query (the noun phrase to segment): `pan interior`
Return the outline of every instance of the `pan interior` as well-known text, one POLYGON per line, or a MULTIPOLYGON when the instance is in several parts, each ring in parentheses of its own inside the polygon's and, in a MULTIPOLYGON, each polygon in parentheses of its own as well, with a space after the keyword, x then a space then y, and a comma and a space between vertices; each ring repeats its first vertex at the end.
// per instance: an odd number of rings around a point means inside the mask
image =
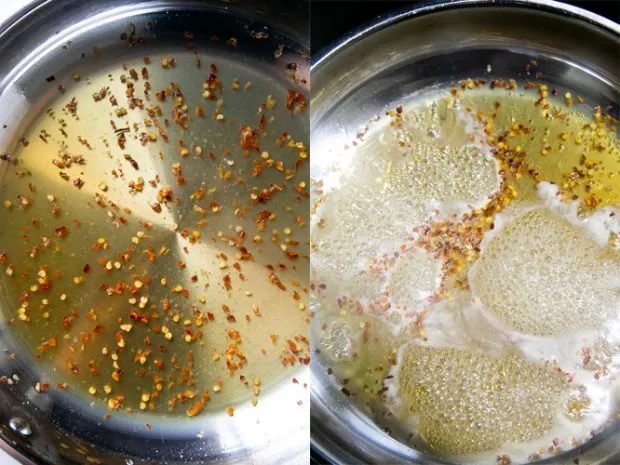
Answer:
POLYGON ((69 430, 85 422, 102 434, 96 443, 143 457, 153 454, 130 442, 115 445, 106 435, 120 432, 169 440, 165 453, 177 458, 184 449, 187 461, 203 455, 220 461, 219 448, 243 454, 263 448, 272 433, 251 434, 238 424, 258 424, 275 399, 295 405, 304 398, 303 373, 308 350, 306 301, 308 244, 305 231, 308 127, 305 98, 303 45, 273 25, 218 6, 187 11, 176 8, 120 9, 85 21, 14 70, 0 97, 8 111, 1 130, 3 160, 0 170, 4 225, 0 232, 2 259, 0 327, 2 345, 11 356, 3 373, 30 387, 31 402, 64 423, 69 430), (75 423, 62 417, 69 408, 75 416, 75 423))
MULTIPOLYGON (((447 11, 400 22, 372 33, 372 39, 355 40, 317 64, 313 82, 313 179, 312 242, 313 338, 318 359, 313 364, 313 420, 320 424, 312 438, 328 454, 348 453, 362 460, 431 463, 508 460, 525 463, 565 453, 569 460, 585 449, 594 429, 596 442, 617 436, 618 390, 612 376, 605 381, 596 372, 603 364, 614 373, 618 365, 617 327, 618 257, 615 228, 610 222, 599 235, 590 215, 617 217, 618 193, 617 91, 609 74, 578 64, 551 46, 534 51, 533 41, 519 42, 527 32, 507 25, 494 9, 447 11), (598 169, 590 172, 602 185, 600 202, 585 205, 592 188, 562 178, 579 166, 583 155, 596 158, 598 169), (332 421, 368 446, 358 453, 339 440, 323 436, 332 421), (606 112, 601 150, 574 137, 589 124, 599 124, 606 112), (537 276, 550 292, 537 295, 534 287, 517 297, 512 291, 537 276), (548 370, 550 364, 578 374, 567 384, 548 370), (513 179, 507 173, 518 164, 522 150, 528 168, 513 179), (468 29, 491 19, 501 34, 468 29), (522 245, 533 252, 525 262, 510 261, 522 245), (482 421, 484 407, 509 416, 490 414, 499 424, 482 421), (481 254, 483 260, 497 268, 470 268, 481 254), (541 101, 548 102, 557 119, 545 114, 541 101), (470 221, 486 211, 485 226, 470 221), (545 408, 526 413, 523 406, 536 404, 545 408), (556 243, 554 231, 562 231, 565 243, 556 243), (477 231, 496 230, 482 239, 477 231), (597 353, 600 361, 582 355, 597 353), (494 204, 504 196, 507 205, 494 204), (368 416, 379 428, 369 426, 368 416), (384 58, 386 50, 398 50, 384 58)), ((507 17, 543 22, 549 18, 514 8, 507 17)), ((559 21, 549 28, 549 38, 563 28, 559 21)))

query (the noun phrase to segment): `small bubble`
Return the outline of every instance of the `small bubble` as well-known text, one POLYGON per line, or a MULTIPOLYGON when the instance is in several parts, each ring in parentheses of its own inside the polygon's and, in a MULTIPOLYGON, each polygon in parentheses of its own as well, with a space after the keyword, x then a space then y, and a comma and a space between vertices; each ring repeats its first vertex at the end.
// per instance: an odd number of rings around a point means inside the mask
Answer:
POLYGON ((9 425, 12 430, 22 436, 28 436, 32 435, 32 429, 29 423, 24 419, 20 417, 12 417, 9 421, 9 425))

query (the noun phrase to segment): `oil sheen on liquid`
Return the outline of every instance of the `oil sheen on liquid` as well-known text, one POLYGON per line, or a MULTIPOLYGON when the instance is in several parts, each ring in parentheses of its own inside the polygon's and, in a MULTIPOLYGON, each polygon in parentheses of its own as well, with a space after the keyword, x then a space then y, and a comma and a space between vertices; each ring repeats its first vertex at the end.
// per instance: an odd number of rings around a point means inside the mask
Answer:
POLYGON ((3 226, 0 230, 0 323, 19 349, 16 356, 39 372, 38 392, 63 389, 85 402, 100 405, 109 413, 140 412, 144 414, 194 416, 205 410, 227 409, 230 416, 239 402, 258 403, 261 392, 291 376, 291 368, 307 362, 308 346, 307 284, 308 280, 307 195, 307 120, 303 98, 286 79, 270 79, 259 69, 251 70, 223 55, 211 56, 186 51, 178 54, 128 58, 123 65, 57 76, 39 114, 12 152, 4 154, 0 166, 3 226), (55 91, 57 82, 65 83, 62 94, 55 91))

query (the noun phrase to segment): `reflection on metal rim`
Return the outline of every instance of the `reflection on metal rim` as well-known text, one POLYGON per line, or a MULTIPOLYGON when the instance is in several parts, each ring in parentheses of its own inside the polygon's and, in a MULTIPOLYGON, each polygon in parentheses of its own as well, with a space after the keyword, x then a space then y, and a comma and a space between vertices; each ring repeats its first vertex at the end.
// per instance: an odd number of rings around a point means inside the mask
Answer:
POLYGON ((316 72, 324 62, 344 48, 380 30, 410 18, 441 11, 457 8, 486 7, 517 7, 535 10, 546 11, 561 16, 573 17, 620 36, 620 25, 599 15, 578 7, 553 0, 445 0, 422 2, 414 8, 406 7, 396 10, 386 18, 381 18, 376 22, 372 22, 359 27, 324 49, 312 54, 311 73, 316 72))

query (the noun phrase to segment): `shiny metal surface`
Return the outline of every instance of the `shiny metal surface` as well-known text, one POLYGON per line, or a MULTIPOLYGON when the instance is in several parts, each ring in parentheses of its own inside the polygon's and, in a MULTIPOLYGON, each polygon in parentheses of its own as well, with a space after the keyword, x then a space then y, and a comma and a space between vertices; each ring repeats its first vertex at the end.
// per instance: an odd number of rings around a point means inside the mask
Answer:
MULTIPOLYGON (((0 25, 6 21, 19 10, 27 6, 30 2, 27 0, 13 0, 6 3, 0 13, 0 25)), ((20 455, 7 444, 3 442, 0 442, 0 463, 8 465, 16 465, 19 463, 13 457, 13 455, 20 455)))
MULTIPOLYGON (((311 136, 312 149, 311 176, 320 179, 332 160, 341 155, 345 144, 350 144, 366 123, 385 111, 430 89, 444 87, 465 78, 515 79, 520 83, 536 79, 535 72, 542 72, 545 80, 563 93, 567 90, 583 95, 587 101, 601 105, 617 117, 620 100, 619 49, 620 28, 617 24, 578 8, 546 0, 529 1, 501 0, 493 2, 459 0, 452 2, 435 2, 399 12, 352 33, 314 60, 312 65, 311 136), (533 59, 538 65, 529 72, 525 67, 533 59), (487 72, 488 63, 493 71, 487 72)), ((312 445, 331 462, 352 464, 373 463, 446 463, 412 449, 389 436, 341 390, 341 386, 329 375, 314 351, 311 365, 312 445)), ((579 448, 536 463, 571 464, 620 463, 620 423, 616 422, 601 434, 579 448)), ((312 327, 312 340, 316 342, 317 328, 312 327)))
MULTIPOLYGON (((273 89, 281 91, 289 86, 308 92, 308 6, 301 2, 151 1, 138 2, 46 0, 37 2, 0 25, 0 104, 3 108, 0 123, 9 125, 0 135, 0 149, 4 154, 55 95, 57 82, 50 87, 47 76, 68 76, 78 63, 88 72, 97 63, 83 59, 82 54, 93 56, 93 46, 103 50, 107 65, 122 63, 131 56, 143 56, 146 52, 138 46, 129 49, 119 38, 131 25, 152 39, 147 48, 154 56, 164 50, 188 54, 183 39, 183 31, 192 31, 202 39, 196 41, 208 71, 209 57, 248 73, 237 75, 243 83, 244 77, 260 75, 273 78, 273 89), (210 41, 211 36, 239 38, 234 54, 210 41), (252 41, 249 33, 255 30, 269 30, 269 39, 252 41), (288 81, 291 63, 296 63, 297 84, 288 81), (282 44, 285 48, 282 57, 274 57, 274 51, 282 44)), ((308 391, 303 387, 308 371, 305 367, 292 368, 280 382, 265 388, 257 408, 251 407, 248 402, 235 408, 235 416, 231 419, 222 409, 191 419, 178 417, 155 421, 117 417, 103 423, 100 410, 89 408, 88 403, 59 392, 37 393, 34 388, 40 374, 22 357, 12 357, 20 348, 6 322, 0 318, 0 376, 6 376, 7 382, 0 383, 0 446, 23 463, 71 464, 75 463, 136 464, 229 463, 307 463, 309 456, 308 391), (297 385, 290 382, 293 375, 301 382, 297 385), (151 429, 145 429, 145 420, 151 423, 151 429)), ((243 115, 247 110, 241 103, 231 104, 229 116, 243 115)), ((299 122, 297 137, 307 141, 308 125, 299 122)), ((255 83, 262 92, 269 88, 259 84, 255 83)))

